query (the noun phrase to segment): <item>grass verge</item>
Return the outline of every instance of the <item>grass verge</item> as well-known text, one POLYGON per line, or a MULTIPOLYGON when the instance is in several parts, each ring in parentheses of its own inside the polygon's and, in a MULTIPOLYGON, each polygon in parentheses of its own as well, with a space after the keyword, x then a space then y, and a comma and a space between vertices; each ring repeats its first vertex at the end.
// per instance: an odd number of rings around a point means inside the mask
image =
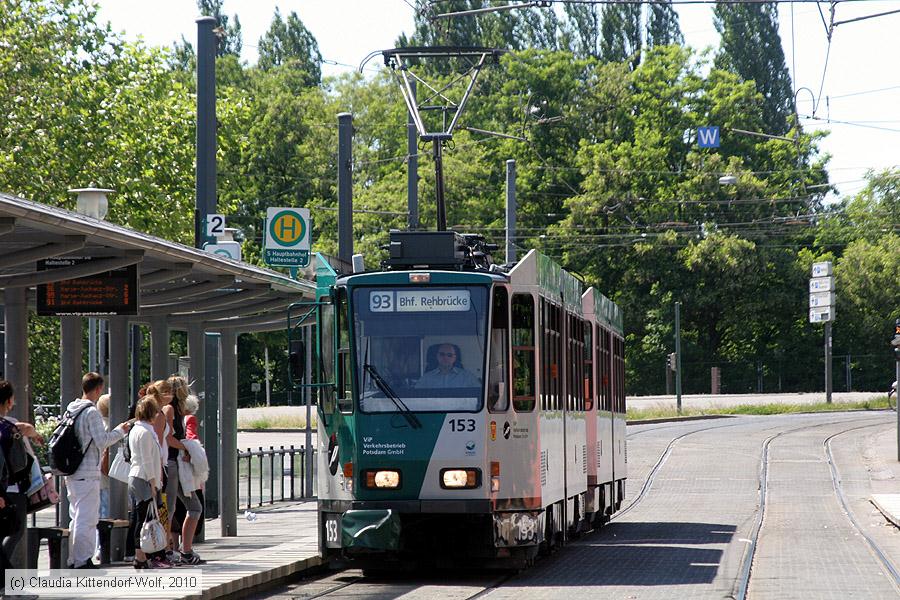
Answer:
MULTIPOLYGON (((267 416, 238 421, 238 429, 245 429, 265 430, 270 429, 306 429, 306 420, 305 415, 278 415, 276 416, 267 416)), ((313 414, 312 421, 312 426, 316 427, 316 421, 315 414, 313 414)))
POLYGON ((674 407, 659 407, 644 409, 628 409, 627 416, 628 421, 650 419, 671 418, 682 416, 722 415, 765 415, 858 410, 882 410, 893 406, 886 397, 858 402, 799 404, 787 404, 777 403, 753 405, 743 405, 726 407, 684 408, 680 416, 674 407))

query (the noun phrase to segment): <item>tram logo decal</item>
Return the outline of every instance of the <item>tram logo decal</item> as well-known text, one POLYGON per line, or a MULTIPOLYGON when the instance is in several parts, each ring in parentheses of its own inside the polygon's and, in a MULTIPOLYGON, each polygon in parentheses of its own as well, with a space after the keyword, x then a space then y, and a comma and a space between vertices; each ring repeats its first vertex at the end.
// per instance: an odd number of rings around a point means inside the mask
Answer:
POLYGON ((508 421, 504 423, 503 428, 503 435, 504 439, 509 439, 511 432, 511 427, 509 422, 508 421))
POLYGON ((474 440, 469 440, 466 444, 465 449, 466 447, 466 456, 474 456, 476 453, 476 444, 474 440))
POLYGON ((339 463, 339 447, 336 434, 333 432, 329 439, 328 451, 329 463, 329 470, 332 476, 337 474, 339 463))

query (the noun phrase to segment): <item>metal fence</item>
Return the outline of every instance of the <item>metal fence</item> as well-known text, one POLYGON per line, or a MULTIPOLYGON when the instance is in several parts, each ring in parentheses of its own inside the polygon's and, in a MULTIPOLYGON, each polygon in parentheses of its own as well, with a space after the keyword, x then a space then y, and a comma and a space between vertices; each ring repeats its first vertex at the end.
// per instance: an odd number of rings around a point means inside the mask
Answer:
MULTIPOLYGON (((720 394, 811 392, 824 391, 824 357, 820 355, 807 355, 777 360, 771 359, 748 362, 729 362, 725 361, 707 362, 686 360, 683 364, 683 392, 689 394, 708 393, 712 391, 712 367, 718 367, 720 375, 720 394)), ((836 392, 886 392, 893 379, 893 362, 890 356, 865 354, 842 355, 832 355, 832 389, 836 392)), ((673 377, 669 376, 667 393, 673 393, 672 382, 673 377)))
POLYGON ((313 498, 316 494, 315 447, 313 451, 313 469, 311 473, 307 472, 305 457, 305 446, 296 447, 292 445, 287 448, 283 446, 276 448, 271 446, 267 449, 260 447, 256 450, 249 449, 238 453, 238 491, 239 507, 247 509, 286 500, 306 499, 306 476, 312 477, 313 498))

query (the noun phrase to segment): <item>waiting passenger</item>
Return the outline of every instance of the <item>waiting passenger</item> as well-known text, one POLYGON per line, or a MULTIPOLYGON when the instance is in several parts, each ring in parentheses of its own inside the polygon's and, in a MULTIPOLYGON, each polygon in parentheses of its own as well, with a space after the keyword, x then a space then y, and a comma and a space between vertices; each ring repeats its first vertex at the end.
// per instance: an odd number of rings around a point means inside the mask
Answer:
POLYGON ((480 387, 481 383, 478 378, 463 368, 459 348, 455 344, 443 343, 438 346, 436 352, 437 368, 425 372, 416 384, 416 388, 463 388, 480 387))

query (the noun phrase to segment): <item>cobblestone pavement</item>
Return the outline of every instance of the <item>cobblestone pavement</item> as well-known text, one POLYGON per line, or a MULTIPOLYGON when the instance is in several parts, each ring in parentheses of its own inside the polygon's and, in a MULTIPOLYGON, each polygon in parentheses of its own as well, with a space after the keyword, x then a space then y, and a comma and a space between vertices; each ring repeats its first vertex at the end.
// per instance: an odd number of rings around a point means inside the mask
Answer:
POLYGON ((643 498, 601 530, 585 535, 523 573, 499 582, 482 573, 465 576, 449 573, 395 580, 345 579, 346 586, 329 594, 331 582, 300 582, 257 598, 302 598, 325 593, 327 598, 468 598, 476 594, 494 600, 607 598, 633 600, 736 597, 741 572, 759 512, 760 459, 765 441, 780 433, 770 444, 766 517, 762 525, 748 593, 749 598, 891 598, 899 596, 892 579, 842 511, 825 454, 825 440, 836 433, 831 445, 836 466, 853 515, 896 565, 900 563, 900 534, 867 501, 871 492, 899 493, 900 485, 896 478, 895 414, 869 412, 722 418, 713 420, 629 426, 629 474, 626 507, 637 498, 653 467, 665 456, 643 498))
MULTIPOLYGON (((769 516, 764 523, 749 593, 749 598, 896 598, 897 592, 866 545, 849 532, 850 523, 841 513, 824 454, 823 440, 831 434, 856 425, 879 423, 882 429, 894 418, 892 414, 844 413, 771 417, 748 417, 665 426, 629 427, 629 498, 638 493, 648 473, 672 438, 692 431, 697 432, 676 442, 645 497, 635 508, 602 530, 589 535, 486 595, 489 599, 578 598, 654 599, 659 598, 733 598, 757 513, 760 456, 764 440, 778 432, 812 426, 777 438, 770 450, 769 516)), ((846 489, 863 515, 872 515, 865 499, 869 492, 863 458, 855 449, 877 426, 836 438, 835 459, 843 476, 856 481, 846 489)), ((900 559, 900 547, 889 547, 896 559, 900 559)), ((882 534, 889 530, 878 524, 882 534)))

